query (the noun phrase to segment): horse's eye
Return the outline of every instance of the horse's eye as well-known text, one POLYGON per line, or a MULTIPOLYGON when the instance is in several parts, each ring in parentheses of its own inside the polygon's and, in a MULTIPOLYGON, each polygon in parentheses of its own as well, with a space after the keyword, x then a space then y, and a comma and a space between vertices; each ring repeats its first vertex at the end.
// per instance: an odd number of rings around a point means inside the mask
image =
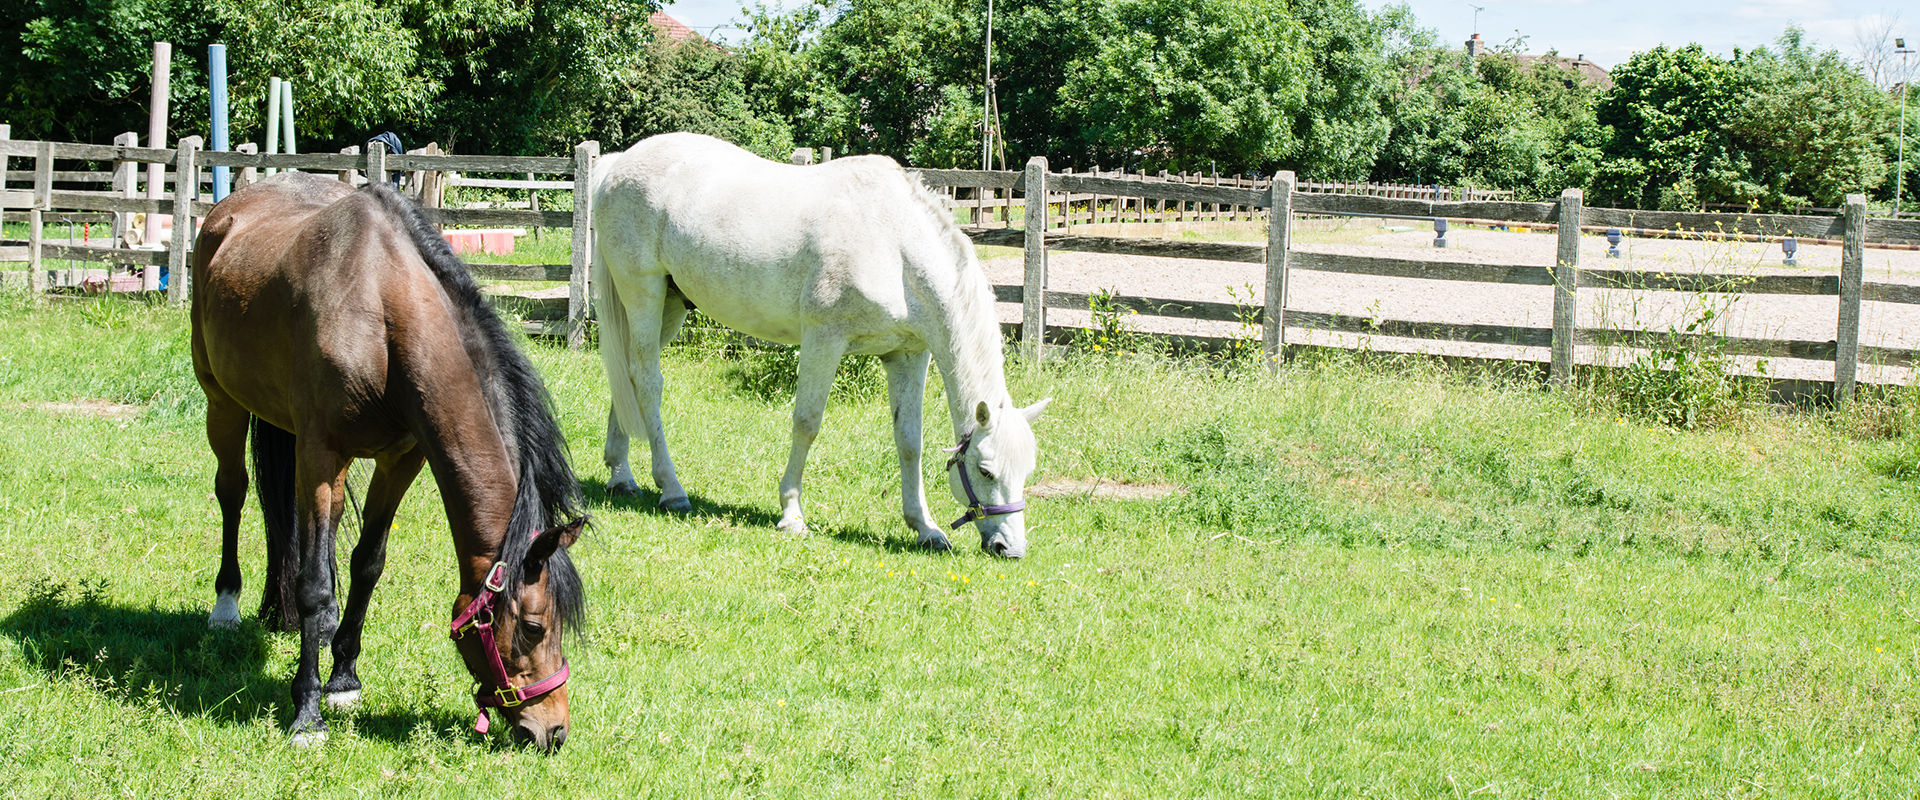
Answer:
POLYGON ((987 480, 996 480, 994 473, 983 466, 977 468, 983 478, 987 480))
POLYGON ((521 624, 525 638, 531 641, 538 641, 544 638, 547 632, 546 626, 540 622, 529 620, 525 620, 521 624))

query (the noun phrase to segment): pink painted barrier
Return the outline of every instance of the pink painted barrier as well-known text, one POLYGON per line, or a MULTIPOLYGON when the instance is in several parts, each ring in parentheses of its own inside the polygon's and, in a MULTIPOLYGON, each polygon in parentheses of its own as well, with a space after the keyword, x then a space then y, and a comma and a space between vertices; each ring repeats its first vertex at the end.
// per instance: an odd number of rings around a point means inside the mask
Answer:
POLYGON ((509 254, 514 252, 516 236, 524 232, 519 229, 490 229, 488 230, 447 230, 442 232, 455 254, 478 252, 493 254, 509 254))

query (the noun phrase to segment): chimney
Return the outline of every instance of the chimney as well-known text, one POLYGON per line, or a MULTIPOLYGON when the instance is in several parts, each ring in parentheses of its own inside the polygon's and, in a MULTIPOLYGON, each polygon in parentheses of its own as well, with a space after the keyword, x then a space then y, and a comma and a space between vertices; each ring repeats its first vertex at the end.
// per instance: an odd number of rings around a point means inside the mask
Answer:
POLYGON ((1476 33, 1465 44, 1468 57, 1477 57, 1482 54, 1484 47, 1480 34, 1476 33))

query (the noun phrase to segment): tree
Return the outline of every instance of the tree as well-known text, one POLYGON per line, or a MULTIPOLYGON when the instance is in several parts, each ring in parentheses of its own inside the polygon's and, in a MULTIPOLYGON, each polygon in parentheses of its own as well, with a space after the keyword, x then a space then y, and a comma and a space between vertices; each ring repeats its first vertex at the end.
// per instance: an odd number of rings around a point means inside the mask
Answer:
POLYGON ((40 138, 104 143, 123 131, 147 132, 152 41, 168 41, 174 44, 169 105, 171 130, 204 130, 206 92, 202 53, 216 30, 203 0, 0 0, 0 17, 17 21, 0 27, 0 120, 9 121, 15 138, 40 138))
POLYGON ((1759 47, 1739 58, 1738 69, 1747 91, 1729 125, 1730 157, 1715 163, 1701 182, 1702 198, 1720 202, 1744 203, 1781 212, 1798 205, 1838 207, 1849 192, 1866 192, 1880 186, 1890 171, 1880 137, 1894 126, 1894 110, 1883 93, 1834 50, 1818 51, 1807 43, 1801 30, 1791 27, 1776 41, 1777 51, 1759 47))
POLYGON ((1727 161, 1732 146, 1727 134, 1748 88, 1733 62, 1705 52, 1698 44, 1675 49, 1662 46, 1634 55, 1611 73, 1615 85, 1600 97, 1595 109, 1596 121, 1607 129, 1601 149, 1603 158, 1593 179, 1591 204, 1642 208, 1694 208, 1701 202, 1696 182, 1714 163, 1727 161))

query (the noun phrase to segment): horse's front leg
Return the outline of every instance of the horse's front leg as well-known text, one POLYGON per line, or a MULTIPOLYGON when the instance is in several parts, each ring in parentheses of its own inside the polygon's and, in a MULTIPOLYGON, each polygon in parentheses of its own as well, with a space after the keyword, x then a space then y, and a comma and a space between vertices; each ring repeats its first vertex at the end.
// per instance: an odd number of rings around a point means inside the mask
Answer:
POLYGON ((797 385, 793 413, 792 443, 789 460, 780 487, 782 511, 778 529, 797 534, 806 532, 801 503, 803 470, 809 450, 818 434, 831 388, 848 341, 840 335, 813 329, 804 332, 798 355, 797 385))
POLYGON ((327 727, 320 713, 321 686, 317 670, 320 649, 331 641, 338 624, 338 608, 335 596, 335 531, 343 510, 347 459, 332 451, 323 431, 310 429, 297 437, 298 462, 296 466, 298 575, 295 584, 295 600, 300 620, 301 648, 291 691, 296 716, 291 727, 292 743, 301 747, 325 742, 327 727))
POLYGON ((215 495, 222 515, 222 550, 221 565, 215 580, 216 600, 208 622, 210 627, 237 627, 240 621, 237 600, 243 585, 237 553, 240 522, 248 488, 246 460, 246 442, 249 418, 247 411, 223 392, 215 388, 208 390, 206 426, 209 444, 216 458, 215 495))
POLYGON ((894 434, 901 475, 901 493, 903 516, 908 526, 916 532, 918 543, 930 549, 947 551, 951 545, 944 533, 932 522, 924 492, 922 471, 923 439, 923 407, 929 352, 922 351, 917 353, 895 353, 881 357, 888 379, 894 434))
POLYGON ((357 675, 357 659, 361 651, 362 634, 370 597, 384 570, 388 536, 400 503, 425 463, 423 448, 416 447, 406 453, 380 459, 368 487, 362 513, 363 529, 351 557, 349 595, 339 625, 331 640, 334 661, 331 676, 323 689, 328 705, 346 708, 359 700, 362 684, 357 675))

